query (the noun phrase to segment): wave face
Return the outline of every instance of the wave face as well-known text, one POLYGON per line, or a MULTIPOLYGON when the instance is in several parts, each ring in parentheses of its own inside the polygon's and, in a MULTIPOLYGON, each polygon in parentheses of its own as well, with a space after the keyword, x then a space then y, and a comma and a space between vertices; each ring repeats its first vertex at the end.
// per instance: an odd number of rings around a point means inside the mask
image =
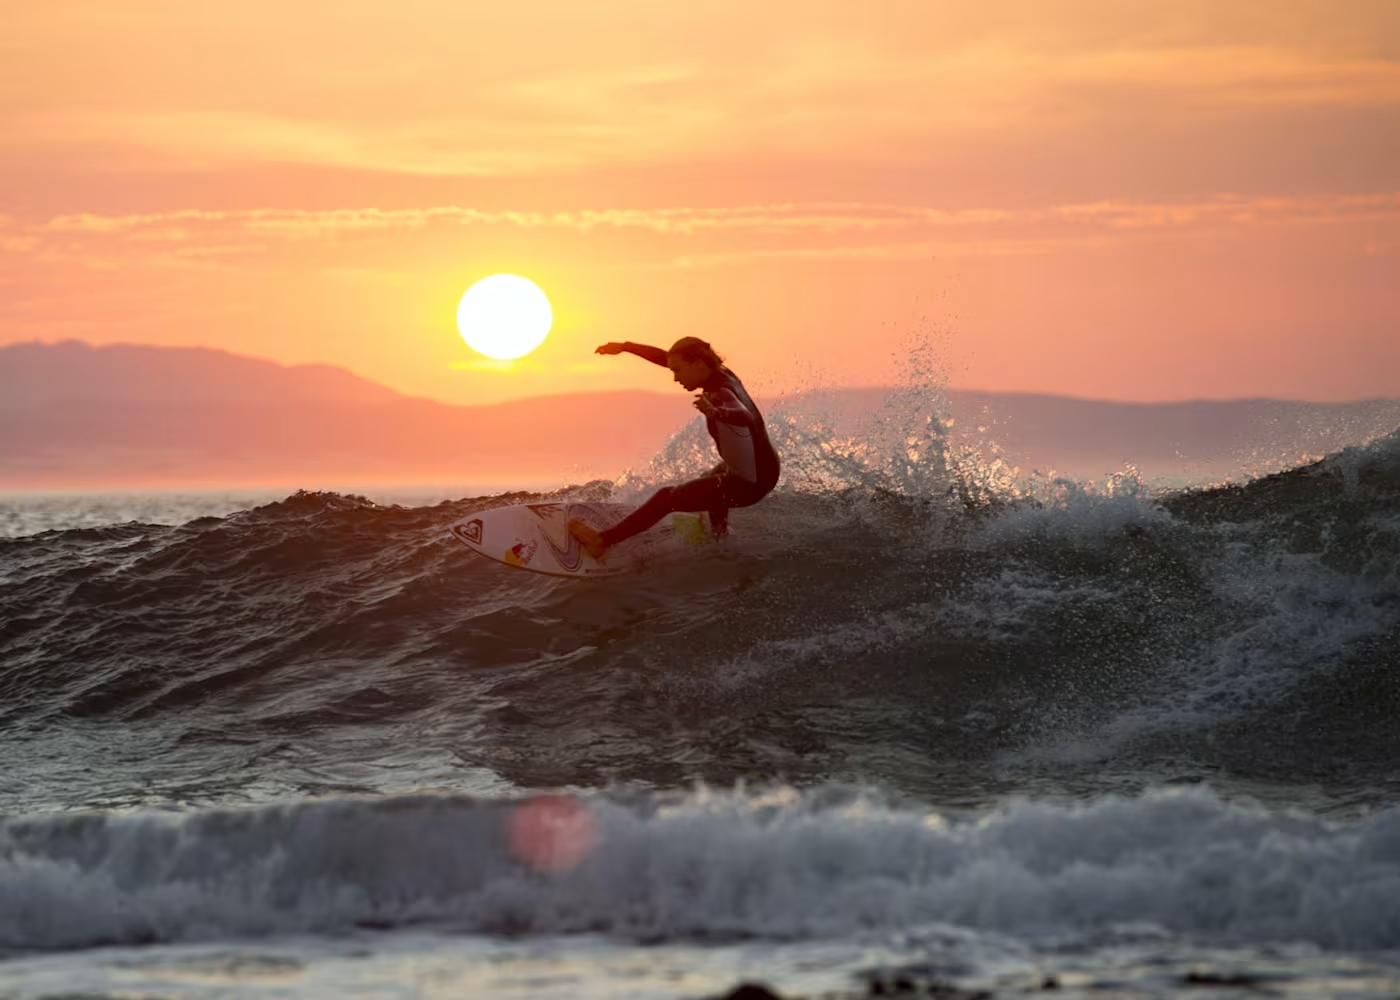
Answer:
POLYGON ((892 806, 858 794, 804 794, 783 788, 762 796, 697 794, 620 802, 603 796, 503 803, 448 796, 331 801, 182 815, 88 816, 0 822, 0 948, 26 951, 435 926, 456 932, 518 935, 600 933, 640 941, 832 939, 942 926, 997 933, 1064 948, 1125 933, 1166 934, 1226 947, 1288 940, 1353 951, 1400 947, 1400 811, 1389 809, 1348 827, 1230 806, 1203 792, 1164 793, 1073 808, 1015 803, 974 821, 892 806), (556 811, 532 827, 532 816, 544 807, 556 811))
MULTIPOLYGON (((1013 490, 1002 469, 965 466, 946 448, 936 464, 917 459, 938 441, 898 431, 895 461, 874 468, 865 453, 774 420, 788 463, 788 484, 759 506, 734 513, 735 538, 641 575, 577 584, 510 570, 470 554, 444 530, 473 509, 571 495, 631 497, 629 483, 546 494, 518 493, 405 509, 334 494, 300 494, 244 512, 171 526, 134 524, 51 532, 0 541, 0 741, 13 767, 0 781, 0 795, 11 809, 257 802, 288 796, 440 790, 477 794, 522 788, 623 785, 662 789, 775 775, 798 785, 862 780, 952 806, 989 804, 1009 794, 1082 796, 1199 781, 1338 808, 1396 800, 1400 658, 1400 433, 1246 486, 1156 495, 1124 476, 1094 490, 1062 480, 1013 490)), ((702 442, 681 435, 657 464, 668 475, 704 458, 702 442)))

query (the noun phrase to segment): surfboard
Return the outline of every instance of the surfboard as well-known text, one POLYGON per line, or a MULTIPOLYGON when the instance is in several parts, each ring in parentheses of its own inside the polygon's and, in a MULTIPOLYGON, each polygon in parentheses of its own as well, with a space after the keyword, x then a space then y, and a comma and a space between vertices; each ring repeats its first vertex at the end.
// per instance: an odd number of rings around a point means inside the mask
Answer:
POLYGON ((569 519, 579 519, 600 530, 612 526, 636 508, 630 505, 613 503, 565 502, 506 506, 476 512, 448 526, 452 535, 474 552, 515 568, 562 577, 597 577, 635 571, 648 564, 713 540, 702 514, 672 513, 648 530, 610 548, 602 561, 592 559, 567 530, 569 519))

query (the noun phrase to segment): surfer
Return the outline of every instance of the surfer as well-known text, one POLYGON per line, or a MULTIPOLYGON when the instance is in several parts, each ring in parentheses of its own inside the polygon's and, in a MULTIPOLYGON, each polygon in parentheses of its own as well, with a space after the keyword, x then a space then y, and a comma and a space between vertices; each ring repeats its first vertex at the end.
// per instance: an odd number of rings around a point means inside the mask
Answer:
POLYGON ((668 350, 629 342, 610 342, 595 349, 597 354, 614 355, 626 352, 671 369, 675 381, 688 391, 700 390, 693 403, 704 417, 722 461, 706 476, 674 486, 664 487, 619 523, 600 532, 580 520, 571 520, 568 529, 594 559, 600 559, 608 548, 651 527, 665 515, 679 511, 709 513, 712 532, 718 537, 726 534, 729 509, 754 505, 773 489, 779 477, 780 460, 767 435, 764 418, 736 375, 726 367, 708 342, 694 337, 683 337, 668 350))

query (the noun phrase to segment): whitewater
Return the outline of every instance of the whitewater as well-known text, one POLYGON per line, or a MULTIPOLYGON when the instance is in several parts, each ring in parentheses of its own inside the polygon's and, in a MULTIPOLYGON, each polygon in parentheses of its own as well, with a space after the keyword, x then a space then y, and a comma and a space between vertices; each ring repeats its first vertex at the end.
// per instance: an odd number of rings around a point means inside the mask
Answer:
POLYGON ((768 415, 787 472, 768 501, 734 513, 732 538, 632 576, 573 582, 514 571, 472 555, 445 530, 470 512, 504 504, 573 498, 630 500, 713 462, 697 421, 645 466, 619 478, 541 491, 0 497, 0 997, 721 997, 748 981, 782 996, 1396 996, 1400 981, 1400 430, 1240 482, 1164 490, 1123 469, 1092 483, 1008 468, 985 443, 958 442, 930 395, 898 394, 855 430, 800 398, 768 415))

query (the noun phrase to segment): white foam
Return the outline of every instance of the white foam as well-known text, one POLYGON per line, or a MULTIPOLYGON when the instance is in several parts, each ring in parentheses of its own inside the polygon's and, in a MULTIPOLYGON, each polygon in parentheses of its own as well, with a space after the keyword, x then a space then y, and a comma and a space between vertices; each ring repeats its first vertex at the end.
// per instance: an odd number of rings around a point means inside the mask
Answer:
MULTIPOLYGON (((1349 550, 1341 550, 1331 528, 1321 525, 1318 551, 1297 551, 1285 533, 1249 523, 1190 524, 1176 519, 1130 476, 1097 490, 1066 482, 1039 505, 1010 508, 989 519, 968 544, 1006 556, 1009 565, 997 575, 979 579, 939 609, 947 633, 982 641, 1013 641, 1022 636, 1051 635, 1054 614, 1128 598, 1156 601, 1151 563, 1137 564, 1124 539, 1135 534, 1143 538, 1147 555, 1162 551, 1190 578, 1164 580, 1160 607, 1143 624, 1168 630, 1165 643, 1143 647, 1129 667, 1134 670, 1133 699, 1092 731, 1052 732, 1047 743, 1026 749, 1029 756, 1079 762, 1111 756, 1128 743, 1159 733, 1205 727, 1272 705, 1296 691, 1297 686, 1345 663, 1348 649, 1359 641, 1385 635, 1400 623, 1400 560, 1400 517, 1375 509, 1345 536, 1349 550), (1124 573, 1101 573, 1086 581, 1040 567, 1041 553, 1106 554, 1116 543, 1124 573), (1172 590, 1179 585, 1197 591, 1194 595, 1172 590)), ((1339 473, 1354 492, 1366 473, 1392 474, 1400 457, 1400 433, 1329 458, 1322 469, 1339 473)))
POLYGON ((1210 944, 1301 940, 1334 949, 1400 948, 1400 809, 1347 825, 1226 804, 1206 792, 1158 792, 1133 800, 1107 799, 1077 807, 1017 802, 970 819, 887 806, 867 797, 778 789, 762 794, 696 792, 672 802, 627 807, 601 798, 586 801, 598 834, 594 851, 570 872, 535 871, 513 858, 506 840, 511 804, 430 797, 377 801, 335 800, 237 812, 65 817, 0 824, 0 947, 46 949, 148 941, 204 941, 253 935, 340 932, 359 926, 441 926, 472 932, 536 934, 604 933, 631 939, 693 939, 735 935, 771 939, 825 938, 940 924, 1039 940, 1100 934, 1122 924, 1150 925, 1210 944))

